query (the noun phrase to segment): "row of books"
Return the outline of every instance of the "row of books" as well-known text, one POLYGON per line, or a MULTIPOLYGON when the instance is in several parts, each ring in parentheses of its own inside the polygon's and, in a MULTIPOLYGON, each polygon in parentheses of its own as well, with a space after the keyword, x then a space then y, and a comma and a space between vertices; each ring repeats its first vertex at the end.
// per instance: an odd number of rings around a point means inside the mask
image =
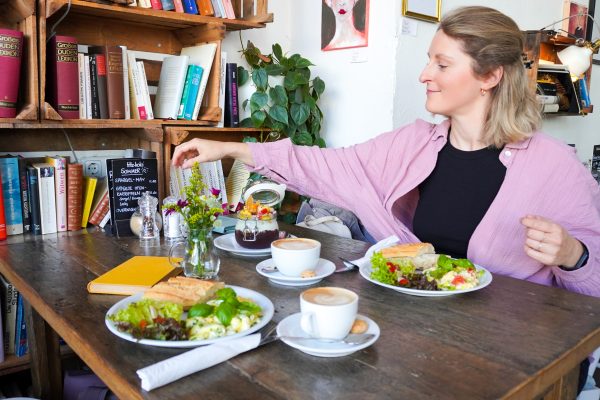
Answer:
POLYGON ((23 48, 23 32, 10 29, 4 29, 0 28, 0 102, 0 118, 14 118, 16 115, 16 109, 19 89, 21 64, 23 48))
POLYGON ((28 352, 27 339, 27 332, 24 313, 23 302, 23 298, 13 285, 0 274, 0 314, 2 314, 0 332, 3 334, 0 338, 0 362, 3 362, 6 356, 11 355, 15 355, 19 357, 24 356, 28 352))
POLYGON ((212 16, 220 18, 236 19, 236 16, 233 5, 231 0, 134 0, 134 2, 129 6, 145 8, 151 8, 157 10, 173 11, 176 12, 207 16, 212 16))
POLYGON ((63 119, 133 119, 148 120, 156 118, 167 119, 179 119, 197 120, 217 48, 217 43, 209 43, 183 48, 177 57, 166 54, 141 52, 129 50, 124 46, 98 46, 78 45, 76 37, 56 35, 50 41, 48 47, 47 87, 46 98, 63 119), (152 62, 162 62, 160 77, 153 106, 151 98, 154 90, 149 86, 143 59, 152 62), (182 98, 188 81, 188 91, 182 108, 182 98), (180 109, 185 109, 187 114, 179 113, 180 109))
POLYGON ((15 235, 24 233, 43 234, 76 230, 86 227, 98 206, 101 199, 95 196, 98 178, 92 177, 84 177, 82 164, 70 163, 67 157, 58 156, 41 158, 26 158, 19 156, 5 155, 0 157, 0 179, 2 191, 0 198, 0 239, 5 239, 7 235, 15 235))

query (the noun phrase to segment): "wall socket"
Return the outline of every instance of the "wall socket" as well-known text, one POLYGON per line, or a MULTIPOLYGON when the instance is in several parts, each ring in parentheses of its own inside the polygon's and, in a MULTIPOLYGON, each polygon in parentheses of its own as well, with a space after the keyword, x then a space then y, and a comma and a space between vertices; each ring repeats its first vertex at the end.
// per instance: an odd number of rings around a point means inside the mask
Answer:
POLYGON ((91 159, 81 160, 83 167, 83 172, 84 176, 101 178, 106 176, 106 172, 105 167, 106 163, 105 159, 101 159, 91 159))

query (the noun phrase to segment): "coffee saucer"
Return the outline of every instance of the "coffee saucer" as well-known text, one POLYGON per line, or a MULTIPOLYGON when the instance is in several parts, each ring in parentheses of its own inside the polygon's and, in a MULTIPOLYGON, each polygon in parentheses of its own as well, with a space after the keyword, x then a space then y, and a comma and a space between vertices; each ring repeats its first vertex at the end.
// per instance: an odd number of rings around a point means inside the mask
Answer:
MULTIPOLYGON (((367 322, 368 326, 367 333, 376 335, 369 341, 359 345, 350 345, 343 343, 331 343, 315 341, 306 342, 304 341, 301 343, 292 339, 280 338, 284 343, 307 354, 319 357, 339 357, 349 355, 357 351, 365 348, 373 344, 380 337, 380 328, 374 321, 364 315, 358 314, 356 318, 367 322)), ((280 322, 277 327, 277 336, 299 336, 304 337, 309 336, 302 329, 300 325, 301 313, 296 313, 287 317, 280 322)))
POLYGON ((266 248, 262 249, 248 249, 243 247, 238 244, 235 238, 235 233, 230 233, 218 237, 214 239, 214 246, 222 250, 230 252, 232 254, 245 257, 262 257, 270 255, 271 251, 270 246, 266 248))
POLYGON ((272 257, 257 264, 256 270, 259 274, 268 278, 272 282, 280 285, 289 286, 306 286, 314 284, 320 281, 324 278, 334 273, 336 268, 334 263, 328 260, 320 258, 315 270, 315 276, 310 278, 294 277, 287 276, 278 271, 268 272, 263 271, 263 268, 270 269, 274 267, 274 263, 272 257))

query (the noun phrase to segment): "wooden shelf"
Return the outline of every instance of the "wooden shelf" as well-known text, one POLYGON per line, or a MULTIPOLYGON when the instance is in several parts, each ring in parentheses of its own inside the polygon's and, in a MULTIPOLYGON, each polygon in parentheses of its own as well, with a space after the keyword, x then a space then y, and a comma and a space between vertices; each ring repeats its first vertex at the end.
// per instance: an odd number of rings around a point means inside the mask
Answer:
MULTIPOLYGON (((148 25, 158 26, 168 29, 180 29, 189 28, 204 24, 223 24, 226 30, 231 31, 259 28, 264 28, 266 23, 274 21, 272 14, 267 14, 263 16, 261 21, 255 17, 247 20, 243 19, 228 19, 211 17, 166 11, 116 5, 111 5, 99 4, 81 0, 71 0, 71 13, 99 17, 148 25)), ((48 18, 53 17, 56 13, 60 14, 67 7, 69 0, 48 0, 46 12, 48 18)))
MULTIPOLYGON (((30 361, 31 361, 29 353, 21 357, 18 357, 12 354, 5 357, 4 362, 0 363, 0 376, 8 375, 14 373, 30 369, 30 361)), ((62 359, 76 355, 71 348, 65 344, 60 347, 60 354, 62 359)))
POLYGON ((209 126, 212 122, 199 120, 194 121, 180 120, 163 120, 159 119, 149 120, 139 120, 131 119, 127 120, 107 119, 102 119, 82 120, 78 119, 64 120, 53 120, 33 121, 14 119, 0 119, 0 129, 4 128, 13 129, 54 129, 58 128, 71 129, 156 129, 165 126, 209 126))

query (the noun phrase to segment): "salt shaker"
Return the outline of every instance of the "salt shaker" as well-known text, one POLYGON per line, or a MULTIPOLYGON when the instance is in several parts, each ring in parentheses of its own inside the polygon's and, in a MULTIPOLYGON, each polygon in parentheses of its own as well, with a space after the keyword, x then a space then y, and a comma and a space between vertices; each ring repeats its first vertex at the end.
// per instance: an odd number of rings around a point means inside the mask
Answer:
POLYGON ((165 239, 170 240, 174 240, 178 239, 182 237, 182 233, 180 228, 181 222, 181 216, 179 212, 172 212, 167 215, 167 209, 164 205, 172 204, 177 202, 177 198, 173 196, 167 196, 163 201, 163 207, 162 212, 164 224, 164 235, 165 239))
POLYGON ((145 192, 138 200, 140 210, 142 217, 142 222, 139 236, 141 240, 153 240, 159 238, 159 231, 156 219, 156 212, 158 203, 158 199, 152 196, 149 192, 145 192))

